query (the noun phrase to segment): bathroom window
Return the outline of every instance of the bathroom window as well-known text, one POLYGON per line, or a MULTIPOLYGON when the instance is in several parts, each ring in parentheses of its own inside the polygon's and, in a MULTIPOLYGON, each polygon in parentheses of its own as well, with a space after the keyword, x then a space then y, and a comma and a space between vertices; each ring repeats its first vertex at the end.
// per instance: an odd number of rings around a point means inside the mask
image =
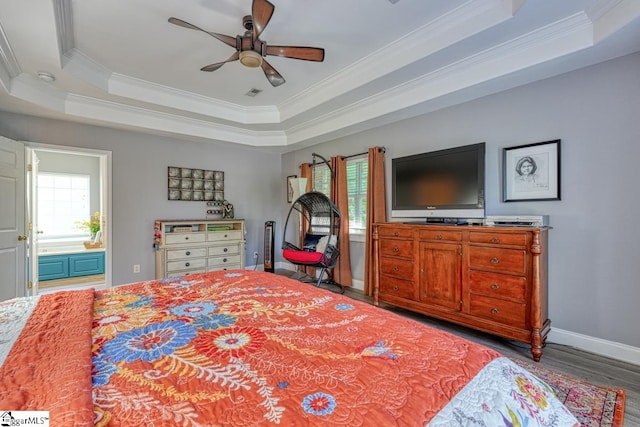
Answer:
POLYGON ((82 239, 87 237, 89 232, 79 227, 78 224, 89 219, 91 215, 90 208, 90 175, 53 173, 38 173, 37 187, 38 209, 38 229, 42 231, 40 240, 67 239, 82 239))

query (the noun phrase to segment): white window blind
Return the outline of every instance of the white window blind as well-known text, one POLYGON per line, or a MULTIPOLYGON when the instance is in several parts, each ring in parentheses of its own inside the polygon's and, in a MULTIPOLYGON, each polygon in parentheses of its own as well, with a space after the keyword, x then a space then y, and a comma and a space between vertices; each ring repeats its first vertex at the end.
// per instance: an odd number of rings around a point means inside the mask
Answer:
MULTIPOLYGON (((366 227, 367 187, 368 171, 368 160, 367 156, 359 156, 347 159, 347 180, 348 202, 348 213, 350 234, 363 234, 366 227)), ((321 192, 330 198, 330 170, 326 164, 317 164, 312 170, 313 190, 321 192)))
POLYGON ((77 174, 47 173, 38 173, 37 181, 38 193, 38 228, 43 231, 41 239, 77 238, 85 238, 90 232, 78 228, 77 222, 86 221, 90 219, 90 176, 77 174))

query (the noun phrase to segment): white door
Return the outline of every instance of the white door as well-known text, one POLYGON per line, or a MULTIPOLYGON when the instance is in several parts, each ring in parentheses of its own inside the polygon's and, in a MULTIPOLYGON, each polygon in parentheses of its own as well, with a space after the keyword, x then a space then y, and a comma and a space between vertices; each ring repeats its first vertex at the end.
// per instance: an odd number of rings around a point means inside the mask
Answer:
POLYGON ((38 190, 37 181, 39 160, 36 153, 33 149, 26 148, 27 170, 27 206, 28 222, 27 227, 29 239, 28 250, 28 257, 29 263, 27 282, 31 284, 31 295, 36 295, 38 292, 38 277, 39 273, 38 262, 38 239, 41 232, 38 227, 38 190))
POLYGON ((25 151, 23 143, 0 137, 0 278, 0 301, 25 295, 26 281, 26 252, 27 238, 25 226, 25 151))

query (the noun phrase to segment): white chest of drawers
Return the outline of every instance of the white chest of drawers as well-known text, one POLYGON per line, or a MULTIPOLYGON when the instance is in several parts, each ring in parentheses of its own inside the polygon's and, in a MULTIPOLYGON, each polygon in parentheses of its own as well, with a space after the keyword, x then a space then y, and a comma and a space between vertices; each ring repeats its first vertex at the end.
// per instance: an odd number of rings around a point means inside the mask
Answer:
POLYGON ((231 219, 227 220, 158 220, 157 224, 159 239, 157 243, 156 260, 156 279, 179 276, 218 270, 244 269, 245 226, 243 219, 231 219))

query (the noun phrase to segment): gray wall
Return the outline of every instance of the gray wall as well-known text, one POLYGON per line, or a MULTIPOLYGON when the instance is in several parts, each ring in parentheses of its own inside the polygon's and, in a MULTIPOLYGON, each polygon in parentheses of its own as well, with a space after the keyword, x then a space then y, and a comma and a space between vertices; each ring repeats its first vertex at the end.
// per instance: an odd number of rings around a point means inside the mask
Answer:
POLYGON ((274 218, 271 212, 279 212, 281 204, 281 155, 223 143, 204 143, 71 123, 0 112, 0 134, 16 140, 64 146, 112 151, 112 223, 113 285, 154 278, 155 254, 152 247, 154 219, 180 219, 205 218, 206 209, 205 202, 167 201, 167 166, 176 166, 225 171, 225 197, 234 205, 235 217, 246 219, 246 265, 254 265, 253 252, 258 251, 262 260, 264 222, 271 219, 281 223, 279 216, 274 218), (141 264, 141 273, 133 274, 132 264, 141 264))
POLYGON ((297 164, 311 161, 311 153, 316 152, 324 156, 359 153, 371 146, 386 146, 387 191, 389 191, 391 158, 486 141, 486 214, 548 214, 553 228, 550 232, 549 254, 550 316, 553 327, 640 348, 640 336, 635 326, 640 324, 640 270, 637 220, 640 207, 637 173, 640 154, 640 53, 625 57, 476 100, 467 103, 284 155, 281 178, 297 172, 297 164), (501 203, 501 161, 503 148, 544 141, 562 139, 561 178, 562 201, 501 203))

